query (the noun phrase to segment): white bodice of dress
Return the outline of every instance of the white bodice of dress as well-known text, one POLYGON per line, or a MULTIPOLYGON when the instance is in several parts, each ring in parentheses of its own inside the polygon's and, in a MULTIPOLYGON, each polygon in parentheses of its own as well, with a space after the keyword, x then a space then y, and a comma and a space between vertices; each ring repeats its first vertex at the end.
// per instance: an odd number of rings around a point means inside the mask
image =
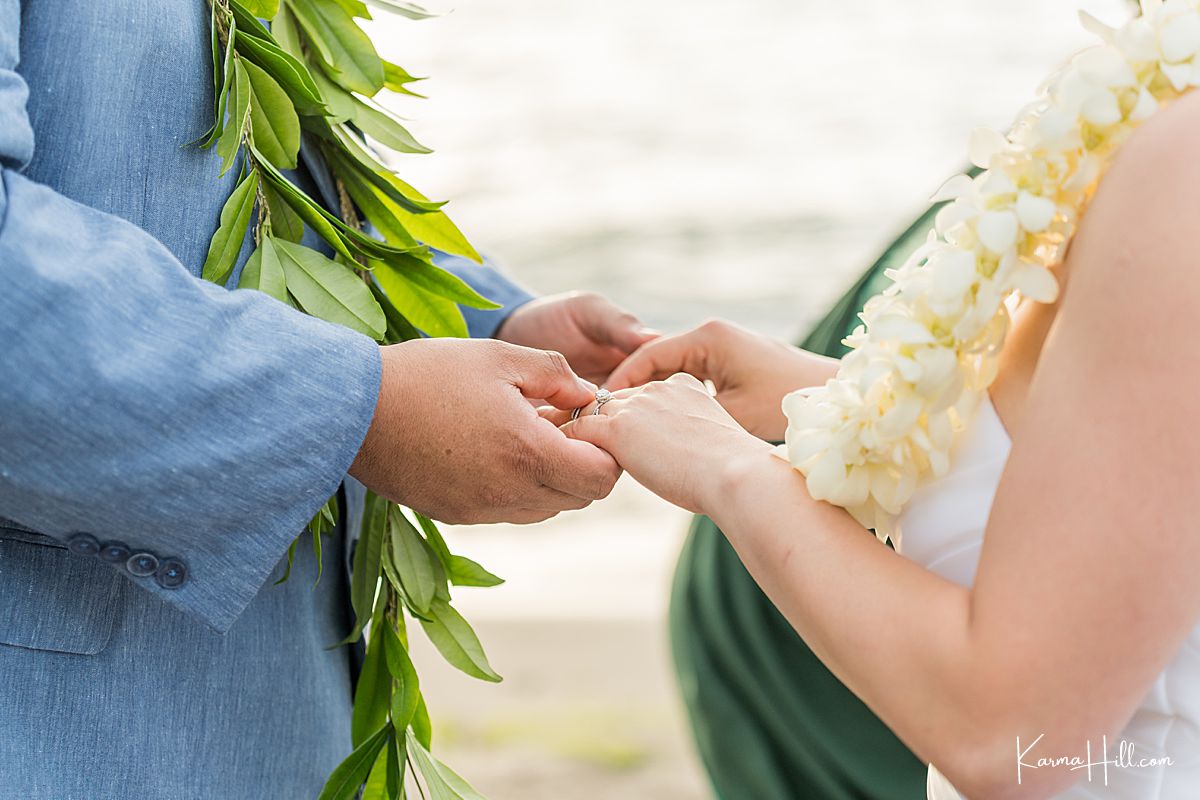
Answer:
MULTIPOLYGON (((969 425, 956 442, 948 472, 919 486, 897 523, 902 555, 961 586, 973 585, 989 514, 1012 443, 990 400, 985 395, 969 425)), ((1081 769, 1082 779, 1060 797, 1076 800, 1197 800, 1200 796, 1200 626, 1196 627, 1143 699, 1133 717, 1117 737, 1108 739, 1108 760, 1115 760, 1121 739, 1135 746, 1136 758, 1169 756, 1176 763, 1162 767, 1140 768, 1108 767, 1106 787, 1101 770, 1094 767, 1090 783, 1081 769)), ((1101 732, 1097 732, 1091 744, 1093 762, 1101 761, 1101 732)), ((1073 754, 1039 753, 1035 748, 1025 760, 1041 755, 1049 757, 1073 754)), ((1086 743, 1080 742, 1079 755, 1084 756, 1086 743)))

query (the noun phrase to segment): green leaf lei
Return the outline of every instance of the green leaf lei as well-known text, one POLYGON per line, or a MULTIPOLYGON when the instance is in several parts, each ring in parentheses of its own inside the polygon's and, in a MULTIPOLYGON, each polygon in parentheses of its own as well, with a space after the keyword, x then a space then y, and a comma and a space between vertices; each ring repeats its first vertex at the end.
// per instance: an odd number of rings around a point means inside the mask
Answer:
MULTIPOLYGON (((419 97, 408 86, 419 79, 381 58, 355 19, 370 19, 369 6, 357 0, 210 0, 215 93, 214 124, 198 144, 217 148, 223 175, 237 164, 240 177, 222 212, 202 269, 205 280, 226 284, 249 230, 257 246, 241 272, 238 287, 256 289, 305 312, 391 344, 420 336, 467 336, 459 304, 480 308, 497 307, 455 276, 433 265, 430 246, 479 261, 480 257, 440 207, 398 177, 365 143, 363 135, 400 152, 429 153, 395 117, 370 99, 384 88, 419 97), (340 208, 335 215, 303 191, 286 172, 298 167, 302 143, 331 172, 340 208), (300 243, 307 229, 332 250, 332 258, 300 243), (364 221, 379 232, 382 241, 363 232, 364 221)), ((353 561, 351 597, 356 623, 342 645, 357 642, 368 630, 364 664, 355 693, 352 723, 353 753, 332 772, 320 800, 354 798, 362 787, 365 800, 405 798, 407 771, 422 794, 441 800, 477 800, 481 795, 431 754, 431 724, 409 653, 405 613, 417 620, 447 661, 472 677, 499 682, 472 628, 451 605, 450 586, 494 586, 502 581, 472 560, 451 553, 433 522, 369 492, 353 561)), ((332 497, 308 525, 319 564, 322 538, 337 522, 338 504, 332 497)), ((430 14, 403 0, 368 0, 374 7, 418 20, 430 14)))

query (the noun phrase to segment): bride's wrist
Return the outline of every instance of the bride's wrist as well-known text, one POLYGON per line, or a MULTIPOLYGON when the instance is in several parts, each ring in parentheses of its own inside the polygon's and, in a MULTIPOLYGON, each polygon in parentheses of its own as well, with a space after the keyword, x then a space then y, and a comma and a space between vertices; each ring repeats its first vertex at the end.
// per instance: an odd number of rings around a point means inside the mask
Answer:
POLYGON ((712 518, 730 506, 741 493, 743 488, 771 465, 773 446, 751 435, 746 435, 719 460, 717 468, 712 471, 708 485, 701 499, 702 513, 712 518))

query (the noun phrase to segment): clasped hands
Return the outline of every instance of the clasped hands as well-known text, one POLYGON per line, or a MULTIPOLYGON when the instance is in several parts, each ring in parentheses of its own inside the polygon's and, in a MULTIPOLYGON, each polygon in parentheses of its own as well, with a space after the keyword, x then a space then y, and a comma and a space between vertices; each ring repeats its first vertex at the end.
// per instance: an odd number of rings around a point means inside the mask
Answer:
POLYGON ((606 497, 624 468, 653 491, 685 508, 701 512, 716 477, 706 465, 764 451, 767 439, 781 438, 785 422, 778 403, 786 391, 823 381, 833 362, 723 323, 709 323, 685 334, 662 337, 598 294, 572 293, 535 300, 514 311, 491 340, 422 339, 382 348, 381 388, 373 420, 350 472, 378 494, 447 523, 536 522, 606 497), (600 413, 570 421, 571 409, 592 406, 597 386, 603 382, 616 396, 600 413), (699 381, 710 380, 718 387, 718 404, 699 381))

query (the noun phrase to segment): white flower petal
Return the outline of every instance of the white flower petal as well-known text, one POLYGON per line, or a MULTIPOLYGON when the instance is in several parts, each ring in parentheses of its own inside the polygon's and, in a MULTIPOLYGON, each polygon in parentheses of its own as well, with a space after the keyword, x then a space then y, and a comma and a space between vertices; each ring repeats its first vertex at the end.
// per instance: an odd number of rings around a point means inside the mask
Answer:
POLYGON ((986 197, 993 197, 1015 193, 1018 189, 1011 179, 1002 170, 992 169, 980 175, 977 181, 980 194, 986 197))
POLYGON ((918 344, 933 343, 935 339, 928 329, 920 323, 912 319, 894 315, 889 315, 871 321, 869 331, 872 341, 891 341, 903 344, 918 344))
POLYGON ((929 200, 934 203, 954 199, 967 194, 972 190, 973 184, 972 179, 963 173, 952 177, 945 182, 929 200))
POLYGON ((1003 253, 1015 245, 1019 230, 1017 215, 1010 211, 990 211, 983 214, 976 220, 975 227, 981 243, 989 250, 996 253, 1003 253))
POLYGON ((930 291, 934 298, 945 301, 960 297, 969 289, 977 276, 977 261, 974 253, 962 250, 951 250, 930 261, 930 269, 932 276, 930 291))
POLYGON ((970 220, 977 216, 979 212, 973 205, 959 198, 940 209, 935 218, 935 226, 937 231, 943 235, 959 224, 970 220))
POLYGON ((1039 265, 1027 264, 1017 271, 1014 277, 1014 284, 1023 295, 1038 302, 1051 303, 1056 300, 1058 293, 1058 283, 1054 275, 1046 268, 1039 265))
POLYGON ((1083 77, 1099 86, 1109 88, 1122 88, 1136 85, 1136 78, 1122 52, 1115 47, 1105 45, 1089 48, 1079 53, 1074 60, 1083 77))
POLYGON ((985 168, 989 166, 992 156, 1002 151, 1007 143, 1005 137, 998 132, 988 128, 981 128, 974 129, 970 136, 968 150, 970 161, 978 167, 985 168))
POLYGON ((1192 76, 1192 67, 1191 63, 1171 64, 1162 63, 1159 68, 1168 79, 1176 91, 1182 91, 1186 89, 1190 83, 1192 76))
POLYGON ((1190 58, 1200 50, 1200 15, 1193 10, 1175 17, 1165 24, 1159 31, 1159 43, 1163 57, 1169 62, 1179 62, 1190 58))
POLYGON ((1116 29, 1104 23, 1087 11, 1081 10, 1077 14, 1084 29, 1102 38, 1107 41, 1111 41, 1115 38, 1116 29))
POLYGON ((1086 120, 1095 125, 1105 127, 1120 122, 1122 117, 1117 98, 1110 90, 1100 90, 1093 93, 1083 101, 1080 107, 1080 115, 1086 120))
POLYGON ((1141 121, 1146 119, 1154 113, 1158 108, 1158 102, 1154 97, 1144 86, 1140 91, 1138 100, 1134 107, 1129 114, 1129 119, 1135 121, 1141 121))
POLYGON ((1153 28, 1144 18, 1134 18, 1117 30, 1115 42, 1128 59, 1135 61, 1153 61, 1158 59, 1157 35, 1153 28))
POLYGON ((1034 234, 1043 231, 1051 222, 1056 211, 1056 204, 1051 200, 1033 195, 1027 192, 1021 192, 1014 207, 1021 228, 1034 234))

